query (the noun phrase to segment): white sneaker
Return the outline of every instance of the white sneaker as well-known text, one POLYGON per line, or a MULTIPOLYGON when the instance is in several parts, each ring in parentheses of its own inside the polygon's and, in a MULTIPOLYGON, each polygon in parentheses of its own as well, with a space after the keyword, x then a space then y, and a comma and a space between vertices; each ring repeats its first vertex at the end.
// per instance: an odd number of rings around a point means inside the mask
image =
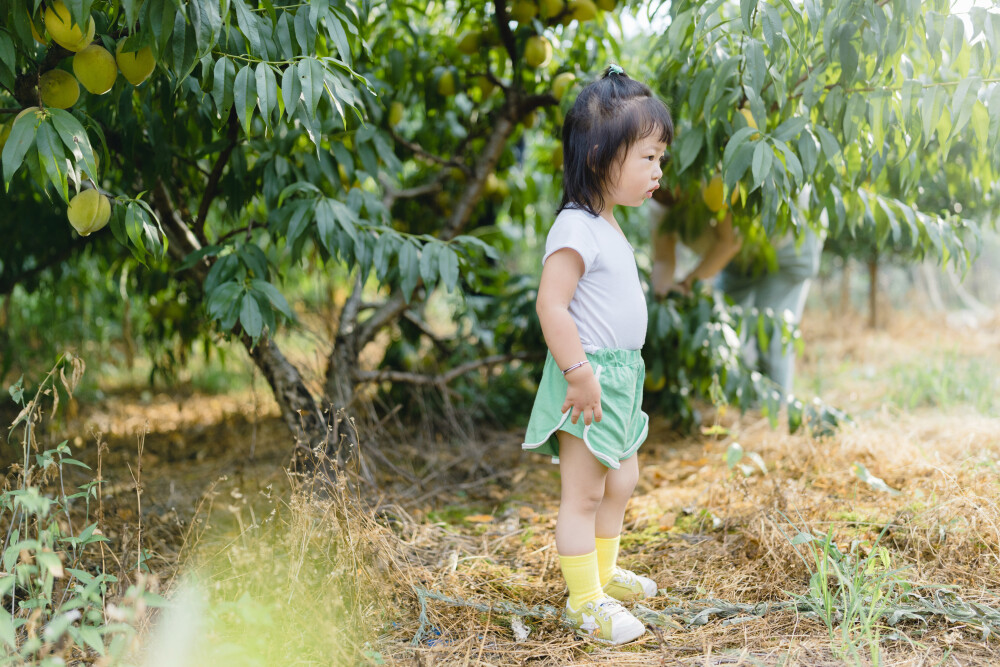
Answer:
POLYGON ((585 603, 581 609, 573 611, 568 602, 564 613, 564 622, 578 634, 598 642, 613 645, 623 644, 634 640, 645 634, 645 626, 618 602, 610 597, 585 603))
POLYGON ((632 571, 616 567, 615 572, 611 579, 603 588, 605 594, 617 600, 629 602, 656 596, 658 592, 658 587, 652 579, 636 574, 632 571))

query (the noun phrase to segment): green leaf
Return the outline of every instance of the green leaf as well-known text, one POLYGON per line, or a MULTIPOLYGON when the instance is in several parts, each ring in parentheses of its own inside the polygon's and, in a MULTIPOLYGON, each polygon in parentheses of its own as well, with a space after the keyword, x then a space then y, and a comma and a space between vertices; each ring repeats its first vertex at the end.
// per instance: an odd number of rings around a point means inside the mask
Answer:
POLYGON ((851 42, 856 31, 856 27, 852 23, 844 26, 840 30, 839 53, 841 68, 841 81, 845 86, 852 81, 858 69, 859 58, 857 50, 851 42))
POLYGON ((64 110, 49 108, 53 126, 60 137, 64 146, 70 151, 77 164, 82 162, 86 173, 96 178, 97 170, 97 164, 89 137, 81 123, 70 113, 64 110))
POLYGON ((925 146, 930 142, 934 135, 934 128, 940 120, 943 111, 947 96, 944 90, 937 86, 928 86, 924 91, 921 102, 921 112, 923 123, 923 142, 925 146))
POLYGON ((789 398, 787 410, 789 433, 792 434, 796 433, 802 424, 803 418, 803 405, 801 401, 796 399, 789 398))
POLYGON ((818 124, 815 128, 820 140, 821 147, 826 158, 829 163, 833 164, 837 157, 841 152, 841 146, 836 138, 828 128, 818 124))
POLYGON ((958 110, 958 115, 952 127, 951 136, 955 138, 965 127, 971 118, 975 104, 978 100, 978 92, 983 80, 977 76, 972 76, 961 81, 956 88, 951 105, 952 110, 958 110))
POLYGON ((145 17, 143 25, 152 33, 154 40, 154 50, 160 61, 165 51, 173 31, 177 13, 184 14, 183 7, 174 4, 174 0, 145 0, 143 6, 145 17))
POLYGON ((439 258, 439 271, 442 283, 449 292, 453 291, 457 287, 459 276, 459 263, 457 254, 448 246, 444 246, 439 258))
POLYGON ((10 182, 14 174, 22 163, 26 154, 35 141, 37 117, 36 112, 31 112, 16 120, 13 125, 10 134, 2 152, 2 163, 5 180, 5 190, 9 188, 10 182))
POLYGON ((256 88, 258 100, 258 104, 261 114, 266 126, 270 124, 271 114, 277 103, 277 81, 273 70, 269 64, 265 63, 260 63, 257 67, 255 74, 256 88))
POLYGON ((971 116, 971 123, 975 137, 980 149, 984 149, 987 145, 990 119, 989 118, 989 113, 985 105, 981 101, 976 100, 973 105, 971 116))
POLYGON ((754 182, 751 191, 756 190, 770 174, 774 155, 772 149, 766 141, 762 141, 757 144, 753 155, 752 166, 752 174, 754 182))
POLYGON ((342 23, 340 19, 331 15, 327 17, 325 24, 340 57, 350 67, 352 57, 348 43, 348 39, 342 23))
POLYGON ((420 258, 420 275, 424 283, 429 286, 434 284, 435 280, 438 276, 438 271, 439 267, 438 260, 438 256, 443 246, 438 243, 432 242, 424 245, 421 251, 420 258))
POLYGON ((282 80, 281 91, 284 107, 286 119, 291 119, 302 94, 302 89, 297 67, 293 65, 289 65, 282 73, 282 80))
POLYGON ((817 539, 814 535, 804 532, 800 532, 794 537, 790 541, 793 546, 797 546, 805 543, 810 542, 817 540, 817 539))
POLYGON ((212 94, 219 116, 223 119, 227 118, 234 103, 234 84, 236 72, 234 63, 226 56, 216 62, 214 70, 213 90, 212 94))
POLYGON ((799 135, 808 123, 808 118, 801 116, 793 116, 780 124, 771 135, 778 141, 787 142, 799 135))
POLYGON ((14 71, 11 69, 16 61, 15 49, 13 40, 6 30, 0 29, 0 85, 13 93, 15 84, 14 71))
POLYGON ((325 77, 325 72, 321 63, 313 58, 307 58, 300 61, 297 66, 298 76, 305 108, 310 117, 314 117, 319 103, 322 97, 325 77))
POLYGON ((288 11, 283 11, 276 24, 276 40, 279 48, 284 49, 282 55, 289 60, 293 58, 296 54, 295 44, 292 39, 292 26, 293 14, 288 11))
POLYGON ((818 152, 816 139, 808 132, 804 132, 799 136, 798 145, 798 151, 805 174, 810 175, 815 171, 818 159, 818 152))
POLYGON ((690 128, 679 137, 677 149, 678 155, 678 164, 677 169, 678 173, 683 173, 694 161, 697 157, 703 144, 704 129, 700 126, 695 126, 690 128))
POLYGON ((138 11, 142 3, 142 0, 122 0, 121 5, 125 12, 127 28, 134 28, 138 19, 138 11))
POLYGON ((752 34, 751 16, 757 5, 757 0, 740 0, 740 10, 744 31, 748 34, 752 34))
POLYGON ((46 122, 40 125, 36 134, 36 144, 39 161, 49 179, 53 184, 64 201, 68 202, 69 198, 68 189, 68 170, 72 169, 72 165, 66 158, 63 148, 62 142, 57 133, 50 123, 46 122))
POLYGON ((748 43, 745 50, 747 83, 755 93, 759 96, 764 86, 767 72, 767 64, 762 44, 759 40, 751 39, 748 43))
POLYGON ((293 313, 286 299, 274 285, 267 281, 255 279, 251 281, 251 286, 255 289, 263 293, 268 299, 270 304, 280 312, 288 319, 294 319, 293 313))
POLYGON ((210 292, 206 306, 209 316, 215 319, 220 319, 244 291, 241 283, 234 281, 229 281, 219 285, 210 292))
POLYGON ((785 159, 785 167, 791 174, 794 180, 795 185, 803 184, 803 167, 795 153, 783 142, 776 142, 775 144, 782 153, 785 159))
POLYGON ((257 103, 257 98, 254 74, 250 65, 245 65, 236 75, 233 89, 234 99, 234 105, 237 115, 246 135, 250 136, 250 125, 252 121, 252 112, 257 103))
POLYGON ((315 52, 316 33, 315 24, 310 24, 308 11, 297 11, 295 17, 294 22, 295 36, 300 48, 302 54, 309 54, 315 52))
POLYGON ((408 304, 419 277, 419 260, 416 247, 411 241, 405 241, 399 252, 398 258, 399 266, 401 289, 408 304))
POLYGON ((248 335, 256 342, 263 330, 263 319, 258 301, 248 292, 243 295, 239 318, 241 326, 248 335))
POLYGON ((737 442, 733 442, 727 449, 725 456, 725 460, 728 468, 732 469, 744 457, 744 448, 737 442))
POLYGON ((258 30, 258 22, 257 18, 248 8, 242 0, 231 0, 232 4, 235 9, 240 30, 246 38, 248 43, 251 55, 267 55, 261 51, 261 45, 260 36, 258 30))

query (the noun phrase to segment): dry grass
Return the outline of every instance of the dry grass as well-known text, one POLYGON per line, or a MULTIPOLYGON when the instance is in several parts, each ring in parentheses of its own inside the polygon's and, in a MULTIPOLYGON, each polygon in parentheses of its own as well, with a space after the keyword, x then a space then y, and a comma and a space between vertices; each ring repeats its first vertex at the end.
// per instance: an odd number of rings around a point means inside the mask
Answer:
MULTIPOLYGON (((888 331, 864 332, 857 323, 816 317, 808 321, 806 355, 798 376, 802 395, 818 387, 827 401, 852 413, 858 421, 824 440, 774 430, 756 414, 707 413, 728 435, 680 437, 655 416, 648 441, 640 451, 641 479, 627 513, 622 564, 657 580, 663 594, 647 603, 664 625, 632 644, 612 650, 576 639, 557 622, 566 595, 553 540, 559 479, 557 466, 519 450, 520 433, 496 433, 454 442, 397 424, 369 430, 345 477, 332 485, 305 484, 280 472, 290 450, 273 406, 262 394, 214 399, 154 396, 140 406, 130 399, 111 399, 69 429, 102 431, 109 442, 106 533, 123 551, 135 544, 135 491, 125 470, 135 462, 134 428, 148 430, 143 468, 142 539, 168 591, 181 591, 197 575, 202 635, 190 637, 190 648, 202 647, 200 664, 546 665, 815 665, 872 664, 867 645, 854 655, 819 618, 788 608, 793 596, 810 590, 809 545, 792 546, 790 538, 802 531, 831 536, 840 549, 864 557, 878 544, 886 548, 898 580, 918 587, 949 586, 966 603, 983 603, 982 613, 1000 607, 1000 508, 996 474, 1000 459, 1000 414, 982 412, 928 384, 929 406, 905 411, 892 398, 900 377, 887 371, 945 358, 985 368, 987 378, 1000 378, 1000 321, 975 331, 952 331, 943 323, 898 315, 888 331), (726 450, 735 442, 763 459, 768 471, 747 475, 726 465, 726 450), (858 476, 857 463, 899 493, 881 492, 858 476), (519 642, 512 627, 516 610, 531 631, 519 642)), ((880 628, 880 665, 1000 665, 1000 647, 992 636, 984 640, 973 616, 966 620, 926 614, 927 625, 910 620, 880 628)), ((93 464, 91 452, 81 443, 80 458, 93 464)))
MULTIPOLYGON (((832 378, 840 404, 862 418, 823 440, 775 431, 755 415, 713 415, 730 432, 725 438, 679 437, 657 420, 639 456, 643 474, 627 515, 621 558, 626 566, 655 578, 664 594, 646 606, 670 612, 671 624, 633 644, 612 650, 575 639, 550 614, 562 606, 565 593, 553 542, 558 474, 543 458, 519 453, 517 434, 498 434, 482 443, 429 450, 416 443, 402 446, 393 459, 402 470, 373 466, 387 495, 376 503, 380 524, 393 531, 382 543, 396 599, 404 603, 390 614, 376 646, 387 663, 413 665, 566 665, 570 664, 799 665, 872 664, 871 650, 860 641, 854 654, 817 619, 780 606, 808 589, 810 572, 790 538, 802 531, 830 535, 842 551, 866 556, 875 544, 885 546, 898 580, 926 594, 935 586, 948 586, 961 600, 983 604, 983 612, 1000 607, 1000 519, 996 475, 1000 452, 1000 419, 963 408, 906 412, 879 400, 868 385, 884 383, 879 371, 898 363, 918 361, 954 342, 953 332, 911 319, 886 332, 847 334, 820 321, 813 334, 827 361, 807 359, 802 375, 830 372, 821 365, 838 356, 843 376, 832 378), (726 465, 725 452, 734 440, 763 458, 769 473, 746 475, 726 465), (511 612, 536 607, 527 640, 515 640, 511 612), (731 607, 736 623, 717 613, 701 626, 689 622, 710 603, 731 607), (425 599, 426 619, 421 619, 421 589, 477 605, 473 607, 425 599), (448 469, 431 483, 439 493, 422 493, 413 487, 433 467, 448 469), (858 463, 898 493, 877 490, 858 475, 858 463), (773 605, 767 614, 744 613, 763 602, 773 605)), ((975 623, 928 614, 929 623, 878 624, 880 665, 990 665, 1000 663, 1000 649, 994 636, 984 640, 975 623)), ((963 335, 962 354, 993 365, 1000 357, 997 333, 992 329, 963 335)))

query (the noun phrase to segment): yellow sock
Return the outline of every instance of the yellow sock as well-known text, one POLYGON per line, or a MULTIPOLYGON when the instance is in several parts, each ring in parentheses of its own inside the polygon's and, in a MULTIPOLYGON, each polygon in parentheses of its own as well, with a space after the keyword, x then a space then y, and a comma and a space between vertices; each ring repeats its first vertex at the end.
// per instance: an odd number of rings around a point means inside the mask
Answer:
POLYGON ((606 585, 611 579, 615 570, 620 541, 620 535, 613 538, 595 538, 598 567, 599 578, 602 587, 606 585))
POLYGON ((560 556, 561 569, 569 590, 569 604, 574 610, 578 610, 586 602, 599 599, 604 596, 598 573, 598 556, 596 551, 588 554, 576 556, 560 556))

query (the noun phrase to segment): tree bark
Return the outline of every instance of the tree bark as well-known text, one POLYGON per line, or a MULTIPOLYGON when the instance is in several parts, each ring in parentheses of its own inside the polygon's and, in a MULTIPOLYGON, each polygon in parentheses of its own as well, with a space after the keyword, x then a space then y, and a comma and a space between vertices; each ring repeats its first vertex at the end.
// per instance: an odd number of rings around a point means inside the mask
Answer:
POLYGON ((870 282, 869 289, 869 328, 876 329, 879 322, 878 311, 878 257, 877 254, 868 261, 869 278, 870 282))
POLYGON ((309 453, 328 450, 331 433, 327 420, 311 393, 306 387, 297 368, 287 360, 270 338, 262 337, 254 346, 249 336, 243 334, 240 340, 267 381, 280 408, 282 419, 295 437, 296 457, 297 463, 302 464, 309 453))
POLYGON ((850 289, 851 269, 850 258, 844 257, 842 260, 842 266, 839 301, 839 310, 841 317, 846 316, 850 308, 850 289))

